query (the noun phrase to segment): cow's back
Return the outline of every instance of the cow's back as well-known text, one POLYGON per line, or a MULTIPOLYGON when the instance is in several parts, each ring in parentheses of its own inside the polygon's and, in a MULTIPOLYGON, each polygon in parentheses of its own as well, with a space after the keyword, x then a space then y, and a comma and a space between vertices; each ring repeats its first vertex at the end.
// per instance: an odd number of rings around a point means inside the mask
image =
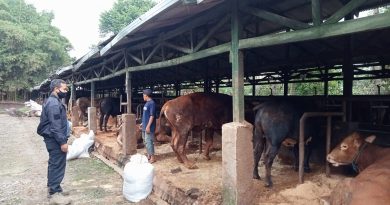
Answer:
MULTIPOLYGON (((266 135, 270 134, 279 136, 286 137, 296 138, 297 136, 299 125, 299 114, 295 107, 290 103, 281 102, 277 101, 270 101, 262 104, 258 106, 258 110, 256 114, 255 121, 255 126, 259 129, 263 131, 266 135)), ((283 139, 276 139, 272 136, 268 136, 278 141, 283 141, 283 139)))
POLYGON ((203 93, 195 93, 188 96, 193 100, 191 100, 193 107, 193 111, 196 111, 193 113, 195 125, 207 123, 212 123, 212 125, 209 124, 205 126, 211 126, 215 128, 220 129, 223 124, 232 121, 232 100, 231 96, 226 95, 222 94, 208 93, 209 94, 203 93))
POLYGON ((210 93, 194 93, 176 98, 165 103, 162 109, 162 113, 161 114, 165 116, 172 125, 196 127, 200 126, 207 127, 211 127, 221 129, 222 124, 225 123, 230 122, 232 118, 232 99, 229 95, 210 93))

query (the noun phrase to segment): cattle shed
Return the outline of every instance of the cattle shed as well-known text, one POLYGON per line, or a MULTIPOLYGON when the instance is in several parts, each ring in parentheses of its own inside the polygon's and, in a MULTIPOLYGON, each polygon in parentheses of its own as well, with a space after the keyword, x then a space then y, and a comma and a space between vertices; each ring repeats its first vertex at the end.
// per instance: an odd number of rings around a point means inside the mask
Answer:
MULTIPOLYGON (((252 86, 253 96, 258 85, 269 84, 283 85, 284 96, 288 94, 289 84, 303 82, 324 82, 322 96, 328 96, 328 81, 343 80, 343 97, 352 97, 352 81, 364 79, 381 79, 389 77, 389 40, 385 37, 389 35, 388 12, 383 13, 377 12, 379 7, 388 5, 387 1, 290 1, 240 1, 238 6, 237 21, 233 21, 235 14, 232 9, 232 1, 210 0, 198 1, 177 1, 163 1, 126 27, 121 32, 104 42, 71 65, 72 69, 61 69, 56 75, 80 87, 90 90, 90 84, 94 83, 97 90, 120 88, 125 89, 126 74, 131 82, 132 92, 137 93, 145 87, 152 87, 159 92, 173 91, 179 95, 181 90, 194 87, 217 92, 219 88, 232 86, 236 75, 243 86, 252 86), (240 51, 235 58, 233 44, 240 51), (234 63, 239 66, 245 69, 231 69, 234 63), (376 66, 377 69, 367 70, 368 66, 376 66), (377 9, 370 13, 368 9, 377 9)), ((237 106, 243 107, 241 102, 237 106)))
MULTIPOLYGON (((289 1, 269 0, 164 0, 124 28, 116 35, 102 43, 68 67, 62 69, 52 76, 64 79, 72 86, 72 93, 83 92, 95 99, 96 94, 103 96, 113 92, 125 95, 127 93, 127 109, 131 111, 131 105, 142 89, 149 87, 162 95, 179 96, 185 89, 200 89, 206 92, 219 92, 221 88, 230 87, 233 97, 233 122, 244 122, 244 99, 261 99, 256 94, 256 90, 267 84, 282 86, 282 96, 288 96, 289 90, 294 83, 321 82, 322 87, 309 98, 318 98, 328 101, 339 101, 343 103, 344 118, 348 121, 353 118, 351 103, 361 99, 378 102, 372 110, 389 110, 388 105, 390 99, 388 95, 380 95, 380 85, 377 95, 365 96, 357 96, 353 94, 353 83, 360 80, 373 79, 390 79, 390 13, 388 9, 390 0, 293 0, 289 1), (341 81, 343 89, 336 96, 328 91, 330 81, 341 81), (245 87, 250 87, 250 94, 244 92, 245 87)), ((44 91, 47 82, 39 87, 44 91)))

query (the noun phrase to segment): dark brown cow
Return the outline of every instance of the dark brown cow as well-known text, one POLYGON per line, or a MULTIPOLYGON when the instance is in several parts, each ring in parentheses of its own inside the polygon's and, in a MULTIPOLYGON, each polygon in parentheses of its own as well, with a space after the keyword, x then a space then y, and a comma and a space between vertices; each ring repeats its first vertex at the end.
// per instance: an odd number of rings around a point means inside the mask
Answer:
POLYGON ((189 133, 192 130, 197 131, 206 130, 205 138, 206 144, 204 155, 205 159, 210 159, 209 154, 210 149, 213 142, 213 137, 214 131, 220 131, 223 124, 232 121, 232 100, 231 96, 222 94, 208 93, 192 93, 169 101, 165 103, 161 110, 160 116, 160 120, 157 137, 155 138, 162 138, 167 135, 167 130, 171 132, 171 146, 176 155, 179 162, 184 163, 186 167, 192 169, 197 168, 197 166, 187 158, 185 149, 189 133))
POLYGON ((343 205, 366 205, 364 204, 377 205, 388 204, 390 201, 390 148, 386 148, 371 144, 376 137, 372 135, 364 139, 363 135, 355 131, 346 138, 327 155, 327 160, 335 166, 351 164, 360 172, 354 179, 348 178, 339 183, 336 188, 331 194, 330 200, 330 204, 343 205))

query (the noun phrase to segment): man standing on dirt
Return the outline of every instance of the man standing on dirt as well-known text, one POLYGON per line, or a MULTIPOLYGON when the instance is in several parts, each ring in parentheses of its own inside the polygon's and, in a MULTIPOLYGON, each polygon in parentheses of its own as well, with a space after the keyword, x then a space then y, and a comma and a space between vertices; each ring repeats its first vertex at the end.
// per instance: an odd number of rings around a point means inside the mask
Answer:
POLYGON ((156 108, 155 103, 152 98, 152 90, 150 89, 146 89, 144 90, 143 91, 143 98, 146 103, 145 104, 143 108, 142 123, 142 137, 144 141, 148 156, 149 162, 153 164, 156 160, 154 153, 154 139, 155 135, 156 119, 155 120, 156 114, 156 108))
POLYGON ((69 204, 72 202, 65 196, 69 193, 63 191, 60 185, 64 177, 66 164, 66 157, 68 150, 68 146, 67 141, 69 136, 68 129, 68 121, 67 121, 65 105, 60 101, 65 97, 68 90, 66 82, 60 79, 54 79, 51 81, 50 88, 51 94, 43 108, 42 113, 37 131, 38 134, 44 137, 44 141, 49 154, 48 167, 48 196, 50 200, 50 204, 69 204))

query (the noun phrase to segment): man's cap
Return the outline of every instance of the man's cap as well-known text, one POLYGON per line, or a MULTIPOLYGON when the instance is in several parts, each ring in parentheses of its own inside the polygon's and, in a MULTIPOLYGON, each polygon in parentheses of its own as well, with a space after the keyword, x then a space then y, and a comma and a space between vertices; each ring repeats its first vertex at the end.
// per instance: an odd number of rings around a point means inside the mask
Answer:
POLYGON ((143 94, 144 94, 148 96, 150 96, 152 94, 152 90, 150 89, 145 89, 143 90, 143 94))

